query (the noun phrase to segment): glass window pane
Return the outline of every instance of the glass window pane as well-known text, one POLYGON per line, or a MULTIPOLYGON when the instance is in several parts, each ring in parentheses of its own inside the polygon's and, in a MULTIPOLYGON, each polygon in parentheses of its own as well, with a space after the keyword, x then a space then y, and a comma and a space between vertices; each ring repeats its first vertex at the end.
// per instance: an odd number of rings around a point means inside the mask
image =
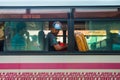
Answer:
MULTIPOLYGON (((5 38, 6 36, 5 45, 5 51, 48 51, 48 46, 46 41, 48 33, 52 32, 51 31, 50 27, 52 26, 53 22, 52 20, 52 22, 48 21, 43 21, 39 22, 5 22, 5 38)), ((57 36, 56 34, 57 38, 57 43, 59 42, 63 43, 67 43, 69 41, 66 41, 67 35, 66 36, 67 30, 65 30, 66 32, 65 34, 63 34, 63 29, 61 29, 58 34, 57 36), (65 37, 66 37, 64 40, 63 35, 65 35, 66 35, 65 37)), ((63 28, 67 23, 65 22, 60 22, 63 24, 63 28)))
POLYGON ((120 8, 114 8, 108 7, 110 8, 102 7, 104 8, 99 8, 93 7, 95 8, 77 8, 75 9, 75 13, 74 17, 77 18, 118 18, 119 17, 120 19, 119 12, 120 14, 119 9, 120 8))
MULTIPOLYGON (((95 21, 89 20, 91 21, 83 21, 85 22, 83 27, 83 25, 81 21, 79 21, 75 22, 75 27, 74 25, 75 29, 74 32, 76 33, 80 33, 84 34, 85 39, 87 43, 87 47, 88 46, 90 51, 102 51, 100 50, 104 51, 119 50, 120 50, 120 21, 118 20, 101 20, 103 21, 99 20, 95 21), (82 26, 80 25, 82 24, 82 26)), ((83 42, 85 45, 84 41, 83 42)), ((83 47, 85 46, 80 46, 83 47)))
POLYGON ((59 8, 61 9, 55 9, 49 8, 51 9, 31 9, 30 12, 32 14, 39 14, 40 16, 40 18, 51 18, 49 19, 54 18, 60 19, 63 18, 61 19, 65 18, 64 19, 68 18, 68 14, 70 11, 71 10, 66 8, 64 9, 59 8))
POLYGON ((44 13, 69 13, 70 11, 70 9, 31 9, 31 13, 35 14, 44 13))
POLYGON ((74 22, 74 29, 76 45, 77 49, 75 50, 82 51, 116 51, 120 50, 120 20, 117 19, 120 18, 120 16, 118 16, 119 10, 116 8, 82 8, 84 9, 80 8, 79 10, 79 8, 75 10, 75 14, 74 15, 76 20, 74 22), (86 19, 84 20, 81 19, 86 19), (107 19, 108 18, 110 19, 107 19))
POLYGON ((25 14, 26 13, 26 9, 0 9, 0 14, 25 14))

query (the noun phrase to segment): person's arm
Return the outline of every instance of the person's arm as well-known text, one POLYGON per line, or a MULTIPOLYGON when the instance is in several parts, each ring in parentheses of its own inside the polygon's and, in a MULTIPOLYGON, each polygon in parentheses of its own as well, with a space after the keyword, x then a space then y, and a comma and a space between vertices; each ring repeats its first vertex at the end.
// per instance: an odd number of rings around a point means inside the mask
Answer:
POLYGON ((66 43, 64 46, 62 46, 57 42, 57 41, 56 37, 54 35, 50 34, 49 35, 50 41, 50 45, 54 47, 55 50, 58 51, 65 50, 67 47, 66 43))
POLYGON ((60 51, 66 49, 67 47, 67 45, 61 46, 59 44, 55 44, 54 47, 56 51, 60 51))

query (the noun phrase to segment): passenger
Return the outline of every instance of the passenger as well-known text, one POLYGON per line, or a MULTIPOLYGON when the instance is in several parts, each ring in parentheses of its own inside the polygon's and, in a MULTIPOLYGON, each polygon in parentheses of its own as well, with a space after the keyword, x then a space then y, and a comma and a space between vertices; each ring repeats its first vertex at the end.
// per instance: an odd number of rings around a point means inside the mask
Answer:
POLYGON ((117 33, 111 33, 112 45, 112 50, 120 50, 120 35, 117 33))
POLYGON ((64 44, 64 47, 62 44, 62 47, 59 43, 58 41, 57 43, 57 38, 56 38, 58 34, 60 29, 62 28, 62 24, 58 21, 54 22, 51 28, 50 27, 51 32, 49 32, 46 39, 47 39, 48 45, 48 50, 51 51, 61 51, 67 49, 67 44, 64 44))
POLYGON ((29 34, 26 29, 26 24, 23 22, 19 22, 16 26, 16 33, 13 37, 11 41, 11 44, 12 50, 18 50, 16 51, 26 50, 27 46, 27 40, 26 42, 27 39, 26 40, 24 35, 25 33, 27 37, 28 39, 29 38, 29 34))
POLYGON ((4 49, 4 22, 0 22, 0 51, 3 51, 4 49))

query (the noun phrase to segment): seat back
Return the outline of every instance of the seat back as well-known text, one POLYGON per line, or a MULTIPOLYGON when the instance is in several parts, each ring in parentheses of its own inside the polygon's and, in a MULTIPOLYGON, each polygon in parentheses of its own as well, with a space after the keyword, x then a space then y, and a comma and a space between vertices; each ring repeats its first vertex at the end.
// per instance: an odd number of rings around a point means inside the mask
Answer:
POLYGON ((89 50, 86 39, 84 35, 85 34, 79 33, 75 33, 75 40, 79 51, 83 51, 81 52, 88 51, 89 50))
POLYGON ((48 37, 49 36, 45 37, 45 51, 48 51, 49 50, 49 46, 47 45, 49 45, 48 41, 49 43, 48 37))
POLYGON ((43 31, 39 31, 38 36, 38 41, 40 45, 40 48, 43 52, 45 49, 45 35, 43 31))

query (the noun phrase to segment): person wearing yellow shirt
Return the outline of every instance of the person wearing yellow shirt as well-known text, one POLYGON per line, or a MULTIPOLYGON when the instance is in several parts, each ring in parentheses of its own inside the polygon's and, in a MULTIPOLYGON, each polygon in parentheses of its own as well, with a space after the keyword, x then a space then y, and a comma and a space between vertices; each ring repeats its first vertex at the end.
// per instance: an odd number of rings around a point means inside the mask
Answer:
POLYGON ((0 51, 3 51, 4 49, 4 22, 0 22, 0 51))

